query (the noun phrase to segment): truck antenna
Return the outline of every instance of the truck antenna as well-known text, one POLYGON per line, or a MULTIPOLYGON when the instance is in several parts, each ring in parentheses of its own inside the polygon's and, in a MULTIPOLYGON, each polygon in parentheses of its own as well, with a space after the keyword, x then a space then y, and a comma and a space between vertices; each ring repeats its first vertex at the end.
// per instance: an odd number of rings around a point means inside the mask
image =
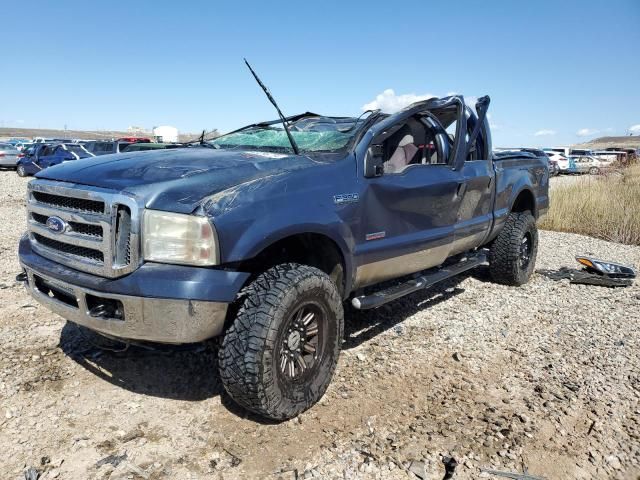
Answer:
POLYGON ((253 76, 259 85, 262 89, 269 100, 276 109, 280 118, 289 141, 295 154, 298 155, 299 153, 299 149, 288 127, 286 119, 277 104, 275 100, 266 86, 262 82, 250 65, 246 59, 247 58, 243 58, 245 63, 251 72, 253 76))

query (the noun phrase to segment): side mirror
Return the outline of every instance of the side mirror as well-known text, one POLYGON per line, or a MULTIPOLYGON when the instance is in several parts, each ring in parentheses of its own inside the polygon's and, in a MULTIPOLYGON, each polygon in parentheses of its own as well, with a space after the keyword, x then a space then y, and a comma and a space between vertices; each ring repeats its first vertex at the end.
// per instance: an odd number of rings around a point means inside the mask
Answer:
POLYGON ((384 172, 383 162, 384 164, 383 151, 383 146, 378 144, 379 145, 371 145, 367 150, 364 162, 364 174, 365 178, 372 178, 382 176, 384 172))

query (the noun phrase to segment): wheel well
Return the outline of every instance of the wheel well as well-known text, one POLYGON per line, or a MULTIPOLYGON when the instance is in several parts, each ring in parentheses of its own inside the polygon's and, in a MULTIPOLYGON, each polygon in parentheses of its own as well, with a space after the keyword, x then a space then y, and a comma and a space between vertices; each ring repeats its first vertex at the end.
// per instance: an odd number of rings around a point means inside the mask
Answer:
POLYGON ((243 263, 241 268, 254 274, 258 274, 276 265, 289 262, 298 263, 318 268, 329 275, 338 288, 340 295, 344 297, 345 283, 345 262, 341 250, 335 242, 325 235, 312 233, 304 233, 290 236, 282 239, 272 244, 260 252, 256 257, 243 263))
POLYGON ((535 205, 535 200, 533 195, 530 190, 524 190, 519 193, 514 202, 511 209, 512 212, 521 212, 530 211, 534 217, 536 216, 535 205))

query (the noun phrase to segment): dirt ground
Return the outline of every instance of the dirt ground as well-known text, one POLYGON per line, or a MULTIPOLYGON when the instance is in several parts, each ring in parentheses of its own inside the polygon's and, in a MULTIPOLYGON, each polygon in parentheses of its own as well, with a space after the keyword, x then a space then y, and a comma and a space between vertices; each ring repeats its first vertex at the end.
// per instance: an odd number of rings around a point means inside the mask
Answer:
POLYGON ((24 197, 26 181, 9 172, 0 173, 0 479, 24 479, 27 468, 40 473, 42 479, 153 479, 320 478, 443 479, 447 463, 456 479, 499 478, 484 470, 518 472, 550 479, 597 478, 638 479, 640 475, 640 285, 619 289, 574 285, 553 276, 561 266, 574 266, 574 254, 587 253, 640 266, 640 247, 624 246, 570 234, 541 232, 537 272, 530 283, 519 289, 491 284, 484 269, 367 313, 347 313, 345 343, 334 380, 321 403, 292 421, 268 424, 236 407, 224 393, 216 374, 215 342, 186 347, 164 347, 154 350, 132 347, 122 352, 105 351, 96 345, 118 347, 74 326, 36 304, 14 279, 19 270, 15 247, 25 227, 24 197))

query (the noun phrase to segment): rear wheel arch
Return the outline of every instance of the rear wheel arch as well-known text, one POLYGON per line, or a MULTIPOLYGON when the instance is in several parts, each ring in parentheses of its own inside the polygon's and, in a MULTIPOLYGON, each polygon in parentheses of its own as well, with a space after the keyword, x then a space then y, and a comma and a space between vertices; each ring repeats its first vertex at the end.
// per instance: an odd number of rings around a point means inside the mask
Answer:
POLYGON ((530 189, 526 188, 520 191, 515 197, 511 205, 510 212, 521 213, 529 211, 537 219, 537 211, 535 197, 533 193, 530 189))

